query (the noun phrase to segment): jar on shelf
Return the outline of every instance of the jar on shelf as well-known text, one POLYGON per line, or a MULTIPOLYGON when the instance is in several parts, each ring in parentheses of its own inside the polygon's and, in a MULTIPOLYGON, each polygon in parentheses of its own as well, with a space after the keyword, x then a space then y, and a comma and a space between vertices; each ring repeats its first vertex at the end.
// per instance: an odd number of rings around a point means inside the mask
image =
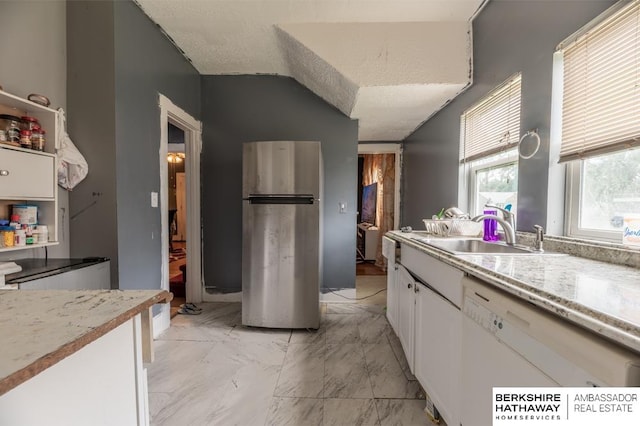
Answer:
POLYGON ((20 216, 15 214, 12 214, 10 217, 10 221, 9 226, 17 230, 21 229, 20 218, 20 216))
POLYGON ((38 121, 35 117, 27 116, 22 116, 21 119, 21 125, 22 123, 21 129, 23 130, 27 130, 31 131, 35 128, 40 128, 38 121))
POLYGON ((14 232, 14 246, 25 246, 26 244, 26 231, 21 229, 16 229, 14 232))
POLYGON ((27 245, 31 245, 35 243, 33 233, 33 226, 24 224, 23 223, 22 228, 25 232, 25 244, 27 245))
POLYGON ((14 229, 8 226, 1 226, 0 229, 0 247, 13 247, 14 245, 14 229))
POLYGON ((37 225, 35 230, 33 231, 34 243, 36 243, 43 244, 48 242, 48 227, 45 225, 37 225))
POLYGON ((31 149, 32 147, 31 134, 33 133, 29 130, 21 130, 20 133, 20 146, 23 148, 31 149))
POLYGON ((46 133, 43 129, 37 128, 32 131, 31 135, 31 139, 32 149, 40 151, 44 151, 45 143, 45 133, 46 133))
POLYGON ((4 129, 0 129, 0 143, 7 142, 7 134, 5 130, 4 129))
POLYGON ((5 130, 8 142, 19 143, 20 139, 20 125, 21 121, 18 117, 6 114, 0 114, 0 129, 5 130))

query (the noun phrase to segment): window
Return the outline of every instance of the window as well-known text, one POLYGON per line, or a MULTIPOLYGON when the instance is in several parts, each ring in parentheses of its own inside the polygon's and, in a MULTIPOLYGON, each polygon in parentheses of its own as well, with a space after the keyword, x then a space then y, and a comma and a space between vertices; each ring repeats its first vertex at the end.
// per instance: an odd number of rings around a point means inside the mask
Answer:
POLYGON ((467 194, 469 209, 472 215, 482 214, 485 204, 493 204, 503 207, 511 203, 511 210, 515 212, 517 207, 518 163, 517 144, 519 140, 521 87, 521 75, 517 74, 506 81, 473 106, 463 113, 461 117, 461 161, 468 188, 467 194))
POLYGON ((620 2, 595 21, 560 45, 556 54, 561 55, 562 73, 562 113, 560 161, 569 162, 567 220, 566 232, 572 236, 621 241, 623 217, 640 213, 640 83, 640 0, 620 2))
POLYGON ((470 211, 472 215, 482 214, 486 204, 496 205, 504 208, 508 203, 512 205, 511 210, 515 212, 517 207, 518 165, 518 155, 517 150, 512 149, 508 151, 477 160, 471 163, 469 176, 470 180, 469 190, 470 200, 470 211))

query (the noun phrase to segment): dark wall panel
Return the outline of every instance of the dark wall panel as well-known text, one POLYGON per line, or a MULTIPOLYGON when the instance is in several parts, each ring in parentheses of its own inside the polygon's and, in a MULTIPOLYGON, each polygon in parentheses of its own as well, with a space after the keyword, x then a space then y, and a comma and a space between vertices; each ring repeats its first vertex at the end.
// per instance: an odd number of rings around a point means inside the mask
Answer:
POLYGON ((239 291, 241 287, 242 205, 241 197, 242 165, 242 143, 248 141, 273 140, 321 140, 324 163, 324 180, 323 287, 336 288, 355 288, 355 260, 357 156, 357 122, 350 119, 292 79, 274 76, 202 76, 203 153, 202 162, 204 257, 205 286, 225 292, 239 291), (347 202, 349 214, 338 214, 339 202, 347 202))
POLYGON ((115 127, 114 41, 113 2, 68 2, 66 19, 67 29, 67 124, 68 132, 78 149, 83 154, 89 166, 89 174, 69 195, 69 205, 70 251, 71 257, 105 256, 111 258, 111 287, 117 287, 118 279, 117 216, 115 127))
POLYGON ((70 133, 89 164, 89 176, 70 195, 71 255, 75 257, 94 256, 109 256, 112 262, 112 286, 124 289, 161 288, 161 208, 151 208, 150 192, 160 192, 160 114, 158 102, 160 92, 197 119, 200 115, 200 76, 194 68, 136 5, 130 1, 67 2, 68 96, 68 121, 70 133))
POLYGON ((549 140, 553 54, 558 43, 570 35, 615 2, 611 1, 575 1, 501 0, 489 2, 473 23, 473 41, 474 81, 472 86, 405 140, 404 160, 405 172, 403 181, 404 205, 402 224, 421 228, 421 219, 431 216, 442 208, 458 204, 458 166, 460 135, 460 116, 465 110, 514 73, 522 72, 521 134, 530 129, 538 128, 542 143, 539 151, 531 160, 519 160, 518 230, 531 230, 533 224, 547 225, 548 197, 547 191, 549 170, 549 140))
POLYGON ((160 111, 158 105, 159 94, 163 94, 196 119, 200 119, 200 76, 196 70, 158 29, 156 25, 132 2, 115 1, 114 5, 116 118, 116 157, 119 272, 119 288, 159 288, 161 284, 161 209, 169 207, 152 208, 150 202, 150 192, 160 192, 160 111))

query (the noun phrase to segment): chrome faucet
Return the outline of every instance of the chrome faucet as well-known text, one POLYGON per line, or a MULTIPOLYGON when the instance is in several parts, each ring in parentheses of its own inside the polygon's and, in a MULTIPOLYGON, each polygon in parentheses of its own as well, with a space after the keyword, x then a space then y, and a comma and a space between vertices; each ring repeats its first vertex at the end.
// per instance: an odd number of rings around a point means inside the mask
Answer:
POLYGON ((494 208, 502 212, 504 219, 510 224, 512 229, 515 231, 515 214, 509 210, 507 210, 498 206, 494 205, 486 204, 485 207, 490 208, 494 208))
POLYGON ((505 235, 506 244, 510 245, 514 245, 516 240, 515 236, 515 232, 514 228, 509 221, 498 216, 494 215, 482 214, 470 219, 475 222, 479 222, 485 219, 491 219, 495 220, 500 223, 504 231, 505 235))
POLYGON ((544 234, 544 230, 542 226, 538 225, 534 225, 534 228, 536 232, 536 238, 534 244, 534 248, 535 250, 540 252, 544 251, 543 248, 544 234))

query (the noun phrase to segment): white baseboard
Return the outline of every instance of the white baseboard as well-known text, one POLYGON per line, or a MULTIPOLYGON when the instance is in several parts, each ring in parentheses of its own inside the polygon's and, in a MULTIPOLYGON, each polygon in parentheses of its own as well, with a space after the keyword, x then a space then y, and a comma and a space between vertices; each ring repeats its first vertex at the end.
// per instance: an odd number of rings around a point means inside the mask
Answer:
POLYGON ((333 289, 332 288, 333 292, 320 293, 320 302, 327 303, 355 303, 356 293, 356 288, 350 288, 348 289, 333 289))
POLYGON ((157 315, 153 317, 153 336, 155 340, 163 331, 167 330, 170 326, 170 303, 160 304, 161 308, 161 312, 157 315))
MULTIPOLYGON (((341 303, 355 303, 356 293, 356 288, 351 288, 349 289, 336 289, 332 292, 320 293, 320 302, 341 303)), ((203 294, 203 302, 242 302, 242 292, 226 293, 209 293, 205 291, 203 294)))

